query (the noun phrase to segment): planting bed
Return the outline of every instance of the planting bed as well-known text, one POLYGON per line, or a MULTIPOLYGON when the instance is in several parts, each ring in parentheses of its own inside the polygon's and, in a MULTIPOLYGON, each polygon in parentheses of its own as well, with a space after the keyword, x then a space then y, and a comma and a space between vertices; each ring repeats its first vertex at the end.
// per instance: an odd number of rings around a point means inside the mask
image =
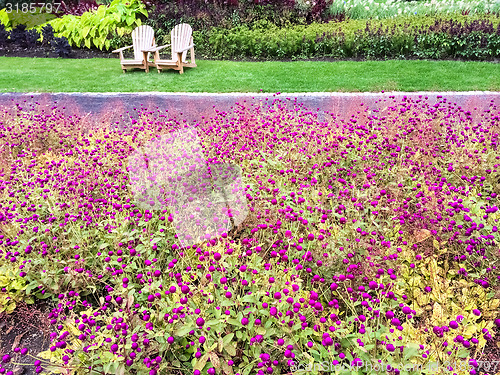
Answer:
MULTIPOLYGON (((419 95, 385 99, 377 105, 359 102, 349 117, 317 112, 292 101, 278 99, 241 101, 229 108, 187 120, 180 113, 174 118, 168 111, 140 108, 95 122, 66 108, 21 102, 0 112, 0 311, 10 314, 21 301, 37 306, 43 299, 48 307, 51 343, 33 368, 36 373, 55 371, 67 374, 288 374, 314 363, 310 373, 324 373, 317 366, 332 366, 340 374, 364 374, 379 363, 398 365, 395 374, 419 374, 428 363, 440 364, 432 373, 481 374, 498 372, 500 315, 499 263, 500 113, 495 99, 478 108, 465 108, 444 98, 431 101, 419 95)), ((2 347, 0 373, 5 373, 37 353, 19 341, 18 347, 2 347)))

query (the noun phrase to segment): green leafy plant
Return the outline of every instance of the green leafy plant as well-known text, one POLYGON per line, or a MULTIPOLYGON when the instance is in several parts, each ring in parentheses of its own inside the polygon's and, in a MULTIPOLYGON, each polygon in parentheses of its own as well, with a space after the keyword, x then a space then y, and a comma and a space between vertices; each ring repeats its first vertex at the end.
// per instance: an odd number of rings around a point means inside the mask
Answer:
POLYGON ((16 267, 11 264, 13 263, 4 263, 0 262, 0 313, 4 313, 9 314, 13 312, 19 302, 23 301, 31 305, 34 301, 31 297, 26 298, 26 281, 21 277, 17 273, 16 267))
POLYGON ((88 48, 108 49, 112 47, 113 38, 121 37, 129 33, 136 27, 141 25, 141 16, 147 16, 148 14, 142 2, 138 0, 114 0, 109 6, 101 5, 97 10, 86 12, 80 16, 71 15, 67 15, 49 22, 54 29, 56 36, 63 36, 67 38, 70 46, 79 48, 84 46, 88 48))
POLYGON ((216 28, 204 34, 193 33, 198 47, 197 52, 203 57, 228 59, 235 58, 263 59, 304 58, 323 57, 380 59, 393 58, 429 58, 433 59, 452 58, 460 58, 472 60, 482 60, 498 57, 499 29, 500 19, 493 15, 453 15, 440 17, 404 16, 394 19, 372 20, 348 20, 343 22, 317 23, 279 28, 269 23, 262 27, 258 24, 251 26, 244 25, 232 29, 216 28))

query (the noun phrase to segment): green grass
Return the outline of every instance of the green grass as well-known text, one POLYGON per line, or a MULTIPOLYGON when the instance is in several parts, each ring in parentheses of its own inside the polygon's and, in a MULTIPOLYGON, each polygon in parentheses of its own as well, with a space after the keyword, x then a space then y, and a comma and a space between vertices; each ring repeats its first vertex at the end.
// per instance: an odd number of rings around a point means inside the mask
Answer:
POLYGON ((139 70, 122 73, 118 59, 60 59, 0 57, 0 92, 142 92, 146 91, 171 92, 260 92, 338 92, 416 91, 467 91, 471 90, 500 91, 500 64, 487 62, 433 61, 402 60, 357 62, 351 61, 325 62, 315 61, 275 62, 242 62, 197 60, 198 68, 187 68, 182 76, 170 69, 159 74, 153 67, 149 74, 139 70))

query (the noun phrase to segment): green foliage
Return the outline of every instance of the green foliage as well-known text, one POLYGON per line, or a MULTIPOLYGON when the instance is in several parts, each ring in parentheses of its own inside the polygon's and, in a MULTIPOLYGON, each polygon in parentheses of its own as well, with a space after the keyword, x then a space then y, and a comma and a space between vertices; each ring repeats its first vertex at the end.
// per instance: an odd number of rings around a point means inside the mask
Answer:
POLYGON ((500 2, 492 0, 475 0, 459 1, 437 0, 412 1, 396 0, 371 0, 367 1, 361 0, 333 0, 329 9, 330 14, 335 16, 342 15, 351 19, 377 19, 397 17, 401 15, 410 15, 415 14, 427 16, 443 15, 453 13, 477 14, 492 13, 498 14, 500 11, 500 2))
POLYGON ((350 20, 343 22, 332 22, 325 24, 297 25, 286 28, 280 28, 268 23, 251 27, 243 25, 232 29, 216 28, 202 34, 195 31, 194 36, 197 53, 205 57, 226 59, 237 58, 267 59, 328 57, 339 58, 372 58, 376 59, 395 58, 428 58, 437 59, 441 58, 488 59, 499 56, 500 34, 495 30, 499 27, 500 19, 492 15, 474 15, 470 16, 455 15, 442 18, 418 16, 405 16, 395 19, 373 20, 350 20), (472 26, 474 31, 468 31, 472 26))
MULTIPOLYGON (((52 298, 58 302, 50 317, 55 331, 53 349, 42 353, 44 371, 76 374, 173 373, 189 373, 214 367, 217 374, 256 373, 263 354, 278 362, 272 367, 277 374, 289 372, 292 350, 297 364, 339 363, 348 367, 354 359, 419 366, 476 357, 495 333, 493 327, 500 303, 494 292, 498 289, 498 223, 500 219, 496 193, 491 192, 499 177, 490 173, 499 160, 497 140, 500 126, 494 111, 467 114, 444 100, 435 105, 406 98, 380 111, 370 112, 361 107, 357 117, 348 122, 333 116, 319 122, 317 114, 300 106, 289 108, 277 99, 268 106, 237 106, 233 113, 218 113, 198 127, 203 157, 213 163, 230 160, 241 167, 249 213, 237 231, 181 249, 175 222, 169 218, 173 208, 146 209, 135 207, 129 179, 127 158, 157 135, 172 135, 178 126, 154 112, 143 112, 138 119, 123 117, 133 128, 117 132, 114 122, 85 133, 80 119, 68 121, 55 110, 42 129, 34 126, 40 117, 32 108, 2 115, 2 139, 11 146, 0 155, 7 165, 2 175, 0 271, 9 277, 0 280, 10 290, 26 289, 26 293, 52 298), (22 270, 25 284, 14 278, 14 267, 22 270), (25 180, 35 175, 37 184, 26 185, 25 180), (469 345, 458 345, 458 335, 467 340, 469 345)), ((370 374, 367 367, 349 373, 370 374)), ((179 158, 193 159, 193 155, 178 152, 179 158)), ((410 369, 401 374, 421 374, 410 369)), ((444 367, 433 373, 447 374, 444 367)))
POLYGON ((4 312, 8 314, 12 313, 16 307, 17 303, 23 301, 29 304, 33 303, 33 298, 26 298, 25 290, 27 286, 24 279, 16 274, 17 268, 12 263, 0 262, 0 314, 4 312))
POLYGON ((0 23, 4 25, 7 30, 13 29, 12 28, 12 22, 10 18, 9 13, 8 14, 5 8, 4 9, 0 9, 0 23))
POLYGON ((130 32, 136 27, 141 25, 141 16, 148 16, 147 12, 142 2, 138 0, 113 0, 109 6, 102 5, 95 11, 90 11, 85 13, 80 16, 66 15, 60 18, 48 22, 54 29, 56 36, 65 36, 72 47, 82 47, 104 49, 109 49, 116 46, 117 40, 130 32))

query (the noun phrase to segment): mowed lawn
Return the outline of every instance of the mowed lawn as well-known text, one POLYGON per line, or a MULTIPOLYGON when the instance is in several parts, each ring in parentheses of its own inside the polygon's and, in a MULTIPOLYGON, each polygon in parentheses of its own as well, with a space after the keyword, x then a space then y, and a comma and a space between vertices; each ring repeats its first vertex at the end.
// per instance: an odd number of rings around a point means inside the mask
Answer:
POLYGON ((246 62, 197 60, 198 68, 186 68, 184 75, 172 70, 164 71, 159 75, 154 67, 149 74, 139 70, 129 71, 123 75, 118 59, 97 58, 93 59, 64 59, 0 57, 0 92, 202 92, 214 93, 235 92, 339 92, 420 91, 500 91, 500 64, 491 62, 431 61, 421 60, 356 61, 345 61, 327 62, 322 61, 266 62, 246 62))

